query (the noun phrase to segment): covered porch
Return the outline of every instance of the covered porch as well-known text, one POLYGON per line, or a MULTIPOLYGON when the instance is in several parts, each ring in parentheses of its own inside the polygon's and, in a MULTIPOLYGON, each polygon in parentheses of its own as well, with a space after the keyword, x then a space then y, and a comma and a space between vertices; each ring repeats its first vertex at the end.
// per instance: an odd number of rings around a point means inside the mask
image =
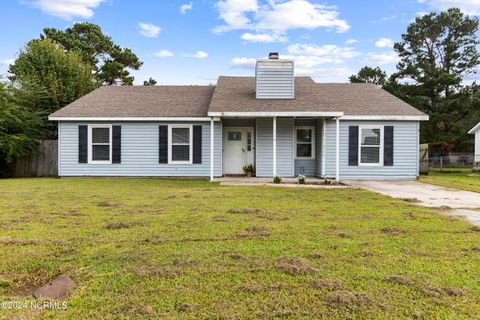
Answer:
MULTIPOLYGON (((322 113, 322 115, 270 115, 251 117, 222 117, 217 120, 221 122, 221 171, 224 178, 238 178, 244 175, 243 166, 252 165, 255 169, 257 179, 266 179, 271 182, 272 177, 278 176, 284 179, 295 179, 300 175, 308 177, 310 181, 317 181, 316 178, 326 178, 326 155, 328 151, 332 157, 332 150, 335 154, 335 164, 329 163, 330 167, 335 166, 335 177, 330 169, 329 176, 335 178, 336 182, 340 181, 340 168, 339 164, 340 158, 340 123, 341 113, 322 113), (330 129, 334 124, 335 130, 335 146, 330 142, 327 149, 326 133, 328 121, 330 129)), ((214 180, 212 167, 210 180, 214 180)))

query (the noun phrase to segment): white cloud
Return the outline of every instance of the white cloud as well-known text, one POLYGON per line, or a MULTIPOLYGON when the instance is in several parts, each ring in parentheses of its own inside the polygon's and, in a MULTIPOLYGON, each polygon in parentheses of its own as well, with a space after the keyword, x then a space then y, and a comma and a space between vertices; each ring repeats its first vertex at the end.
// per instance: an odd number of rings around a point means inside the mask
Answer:
POLYGON ((197 58, 199 59, 203 59, 208 57, 208 53, 203 51, 197 51, 195 54, 187 55, 189 57, 197 58))
POLYGON ((394 43, 391 39, 387 38, 380 38, 375 42, 375 46, 379 48, 392 48, 394 44, 394 43))
POLYGON ((249 58, 242 57, 238 58, 233 58, 231 61, 231 65, 236 68, 248 69, 252 69, 254 68, 256 63, 256 59, 254 58, 249 58))
POLYGON ((287 37, 281 35, 269 34, 263 33, 265 34, 260 34, 244 33, 241 37, 243 40, 253 42, 262 42, 266 43, 275 42, 283 42, 287 41, 287 37))
POLYGON ((320 46, 312 44, 293 44, 287 47, 287 49, 290 54, 301 56, 307 56, 328 59, 328 62, 341 63, 348 59, 358 56, 360 53, 349 47, 339 47, 335 45, 324 45, 320 46))
POLYGON ((157 37, 161 30, 161 28, 155 25, 150 23, 146 23, 140 22, 138 25, 140 29, 140 34, 146 37, 153 38, 157 37))
POLYGON ((353 73, 349 69, 342 67, 336 68, 322 68, 310 69, 305 71, 297 70, 296 74, 299 75, 311 76, 317 78, 325 79, 329 81, 338 81, 343 82, 353 73))
POLYGON ((215 6, 219 12, 220 18, 226 23, 216 27, 213 31, 218 33, 233 30, 254 30, 259 34, 267 34, 276 36, 277 41, 286 39, 286 33, 292 29, 308 29, 310 30, 322 27, 339 32, 345 32, 350 28, 349 24, 344 20, 338 18, 339 13, 335 7, 319 4, 312 3, 307 0, 290 0, 279 2, 271 0, 264 4, 259 4, 259 0, 218 0, 215 6))
POLYGON ((358 40, 354 39, 347 39, 345 42, 346 45, 352 45, 358 42, 358 40))
POLYGON ((393 52, 373 53, 369 53, 366 60, 363 62, 377 66, 379 66, 398 62, 399 59, 397 54, 396 53, 392 51, 393 52))
POLYGON ((91 18, 94 14, 93 10, 101 4, 105 0, 34 0, 31 4, 47 14, 67 20, 71 20, 76 17, 85 18, 91 18))
POLYGON ((183 4, 180 7, 180 12, 181 14, 185 14, 192 9, 193 5, 193 4, 192 0, 191 2, 183 4))
POLYGON ((471 15, 480 15, 480 0, 420 0, 419 3, 428 3, 434 8, 440 10, 445 10, 449 8, 456 7, 460 8, 464 13, 471 15))
POLYGON ((164 49, 154 53, 154 56, 161 58, 170 57, 172 57, 174 54, 169 50, 164 49))
POLYGON ((13 59, 2 59, 4 60, 0 60, 0 65, 3 66, 8 66, 14 63, 15 60, 13 59))

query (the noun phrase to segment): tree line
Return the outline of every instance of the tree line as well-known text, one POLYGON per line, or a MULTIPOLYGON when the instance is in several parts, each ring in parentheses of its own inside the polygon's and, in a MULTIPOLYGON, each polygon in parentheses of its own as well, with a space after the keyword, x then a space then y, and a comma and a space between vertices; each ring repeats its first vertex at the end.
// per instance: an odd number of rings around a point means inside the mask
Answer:
MULTIPOLYGON (((143 63, 131 49, 122 47, 115 43, 112 38, 104 34, 99 26, 91 23, 78 23, 64 30, 45 28, 39 37, 28 42, 20 51, 17 57, 9 69, 9 75, 6 82, 0 82, 0 176, 5 176, 16 159, 27 157, 36 149, 38 140, 55 139, 57 135, 56 124, 48 121, 48 115, 65 106, 102 85, 133 85, 134 77, 130 74, 130 70, 139 70, 143 63)), ((144 85, 155 85, 156 81, 151 78, 144 85)))
POLYGON ((433 12, 416 18, 407 28, 406 32, 401 35, 401 41, 395 43, 394 48, 399 57, 395 72, 389 76, 378 67, 365 66, 349 78, 352 83, 365 82, 377 84, 394 95, 429 115, 430 121, 421 123, 421 142, 430 143, 430 147, 437 151, 445 153, 453 150, 458 151, 469 151, 473 149, 473 137, 466 132, 480 121, 480 88, 476 82, 469 83, 464 80, 473 75, 480 69, 480 58, 477 48, 479 44, 478 32, 479 22, 478 18, 465 15, 457 7, 438 13, 433 12))

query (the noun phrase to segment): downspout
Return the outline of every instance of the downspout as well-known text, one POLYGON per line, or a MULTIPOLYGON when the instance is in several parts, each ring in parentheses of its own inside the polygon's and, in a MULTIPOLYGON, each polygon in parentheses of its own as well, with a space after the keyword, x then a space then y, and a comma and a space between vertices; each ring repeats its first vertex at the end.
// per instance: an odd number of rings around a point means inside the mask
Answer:
POLYGON ((338 184, 339 181, 340 183, 340 170, 339 165, 340 167, 339 146, 339 138, 340 134, 339 133, 340 125, 339 127, 340 121, 340 117, 337 117, 336 120, 336 174, 335 178, 338 184))
POLYGON ((325 152, 326 148, 325 144, 326 142, 326 120, 324 117, 322 120, 322 132, 321 149, 322 155, 321 162, 322 160, 321 167, 321 177, 324 178, 325 176, 325 167, 326 156, 325 152))
POLYGON ((210 121, 210 182, 213 182, 214 178, 214 118, 212 117, 210 121))
POLYGON ((273 117, 273 175, 274 177, 277 176, 277 117, 273 117))

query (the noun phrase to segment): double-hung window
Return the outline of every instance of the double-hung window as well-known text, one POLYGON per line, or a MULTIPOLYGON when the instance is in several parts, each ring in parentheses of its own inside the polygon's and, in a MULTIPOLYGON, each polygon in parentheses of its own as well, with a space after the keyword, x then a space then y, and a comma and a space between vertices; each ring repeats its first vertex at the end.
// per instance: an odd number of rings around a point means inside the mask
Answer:
POLYGON ((315 127, 295 127, 295 136, 296 152, 295 150, 296 159, 315 159, 315 127))
POLYGON ((172 124, 168 127, 169 132, 168 137, 168 164, 192 164, 193 145, 192 142, 193 138, 193 134, 192 125, 172 124))
POLYGON ((377 165, 378 166, 383 164, 383 126, 359 126, 359 143, 360 165, 368 166, 369 165, 373 166, 377 165))
POLYGON ((112 125, 96 124, 94 125, 89 125, 88 139, 88 143, 89 151, 88 153, 89 157, 88 162, 94 164, 110 164, 112 157, 112 125))

